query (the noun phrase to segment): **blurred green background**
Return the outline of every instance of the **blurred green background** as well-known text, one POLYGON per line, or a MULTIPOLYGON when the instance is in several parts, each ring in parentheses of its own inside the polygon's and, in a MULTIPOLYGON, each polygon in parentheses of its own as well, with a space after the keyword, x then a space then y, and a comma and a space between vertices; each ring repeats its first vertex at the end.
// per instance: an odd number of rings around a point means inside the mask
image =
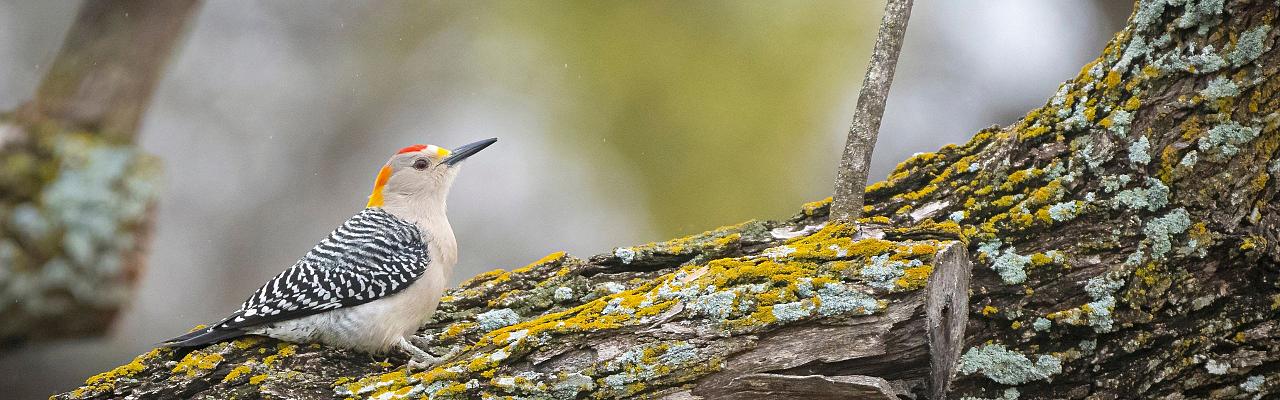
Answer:
MULTIPOLYGON (((562 61, 569 74, 558 86, 568 96, 552 104, 552 112, 565 117, 552 123, 559 145, 592 152, 617 154, 608 161, 634 173, 659 236, 683 235, 747 218, 782 216, 794 211, 801 200, 823 196, 834 154, 829 149, 829 117, 842 114, 841 106, 856 86, 878 24, 880 4, 873 2, 817 1, 808 3, 707 1, 628 2, 517 3, 498 14, 489 35, 525 38, 547 44, 547 61, 562 61)), ((485 47, 486 57, 500 61, 515 48, 485 47)), ((556 90, 539 83, 509 82, 533 90, 556 90)), ((520 70, 520 64, 502 64, 520 70)))
MULTIPOLYGON (((122 363, 161 340, 226 314, 264 281, 292 263, 324 235, 363 206, 378 168, 395 149, 417 142, 453 146, 496 135, 501 142, 469 161, 450 198, 450 217, 460 242, 461 260, 454 282, 488 269, 515 267, 563 249, 583 257, 619 246, 660 240, 751 219, 786 218, 804 202, 827 197, 883 4, 879 1, 488 1, 235 1, 207 1, 168 67, 138 136, 143 148, 163 158, 165 182, 147 269, 133 305, 107 338, 34 345, 0 354, 0 388, 11 398, 36 398, 71 387, 91 374, 122 363)), ((872 168, 873 181, 910 154, 965 140, 981 127, 1010 122, 1041 103, 1099 51, 1131 10, 1128 1, 972 1, 916 2, 872 168)), ((0 110, 11 110, 29 98, 56 53, 80 2, 0 0, 0 110)))

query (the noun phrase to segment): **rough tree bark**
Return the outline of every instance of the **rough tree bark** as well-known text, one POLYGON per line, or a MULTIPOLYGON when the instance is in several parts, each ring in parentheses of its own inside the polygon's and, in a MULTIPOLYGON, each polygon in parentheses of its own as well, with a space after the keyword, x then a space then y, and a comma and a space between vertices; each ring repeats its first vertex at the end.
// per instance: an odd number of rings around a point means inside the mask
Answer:
POLYGON ((750 222, 668 242, 623 248, 584 261, 557 253, 523 268, 480 275, 451 293, 437 318, 422 331, 437 354, 454 353, 449 362, 428 371, 406 371, 400 357, 384 362, 341 350, 254 338, 219 344, 185 354, 156 349, 57 398, 285 397, 580 398, 640 397, 689 399, 767 394, 824 397, 861 395, 918 399, 930 394, 927 349, 920 332, 941 332, 914 304, 927 280, 935 292, 949 269, 945 249, 968 250, 973 260, 966 332, 948 398, 1274 398, 1280 391, 1280 205, 1277 199, 1280 160, 1280 52, 1275 49, 1280 32, 1271 27, 1280 9, 1275 0, 1144 0, 1106 49, 1041 107, 1009 127, 982 130, 967 144, 913 157, 866 191, 870 209, 857 226, 826 223, 827 201, 809 205, 787 222, 750 222))
POLYGON ((864 205, 864 189, 867 184, 870 165, 874 148, 878 137, 879 129, 909 20, 912 4, 912 0, 888 0, 859 96, 856 108, 846 140, 841 159, 838 164, 833 192, 833 199, 829 212, 831 220, 849 223, 861 218, 864 205))
POLYGON ((35 97, 12 114, 0 115, 0 321, 0 349, 30 340, 101 335, 126 301, 142 269, 159 172, 157 161, 131 144, 168 58, 196 6, 197 0, 158 1, 106 0, 85 2, 35 97))

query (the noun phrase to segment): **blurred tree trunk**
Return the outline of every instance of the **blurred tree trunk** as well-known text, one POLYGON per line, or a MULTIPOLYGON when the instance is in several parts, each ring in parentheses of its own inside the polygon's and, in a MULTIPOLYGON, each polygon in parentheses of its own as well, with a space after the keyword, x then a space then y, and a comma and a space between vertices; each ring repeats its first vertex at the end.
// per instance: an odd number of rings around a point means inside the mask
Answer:
POLYGON ((102 335, 128 298, 143 268, 151 216, 159 178, 158 162, 132 143, 162 72, 197 5, 197 0, 109 0, 84 2, 58 54, 32 100, 11 114, 0 116, 0 238, 0 342, 1 348, 27 341, 102 335))
POLYGON ((623 248, 585 260, 555 254, 526 267, 483 274, 453 290, 422 333, 436 354, 453 354, 447 363, 427 371, 405 371, 403 358, 384 363, 344 350, 250 337, 190 352, 156 349, 57 398, 330 397, 535 398, 699 398, 804 397, 925 398, 931 389, 950 385, 949 398, 1275 398, 1280 391, 1280 141, 1280 30, 1271 28, 1280 10, 1274 0, 1190 1, 1141 0, 1124 31, 1044 105, 1008 127, 982 130, 969 143, 915 156, 865 191, 869 209, 856 226, 826 223, 828 201, 805 205, 802 213, 787 221, 745 223, 666 242, 623 248), (921 292, 969 294, 967 301, 942 302, 968 312, 965 336, 957 344, 958 362, 947 364, 945 354, 921 355, 949 346, 939 327, 962 316, 935 318, 920 302, 921 292), (957 270, 945 251, 959 247, 973 256, 972 278, 966 290, 943 272, 957 270), (929 384, 942 359, 946 382, 929 384))

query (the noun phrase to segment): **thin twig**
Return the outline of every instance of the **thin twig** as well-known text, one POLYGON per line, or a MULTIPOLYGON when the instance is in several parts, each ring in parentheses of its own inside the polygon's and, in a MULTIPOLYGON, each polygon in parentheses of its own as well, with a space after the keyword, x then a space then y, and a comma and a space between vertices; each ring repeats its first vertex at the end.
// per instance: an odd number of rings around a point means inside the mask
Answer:
POLYGON ((848 135, 842 158, 839 164, 830 213, 831 219, 848 222, 855 221, 861 217, 864 201, 864 192, 867 182, 868 170, 885 106, 912 6, 912 0, 888 0, 866 75, 863 81, 854 117, 848 135))

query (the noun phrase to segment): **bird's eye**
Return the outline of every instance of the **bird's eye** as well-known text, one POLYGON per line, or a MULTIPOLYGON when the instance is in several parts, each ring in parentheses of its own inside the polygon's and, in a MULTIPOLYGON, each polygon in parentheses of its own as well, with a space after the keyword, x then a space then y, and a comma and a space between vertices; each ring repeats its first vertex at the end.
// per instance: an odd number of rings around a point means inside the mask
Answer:
POLYGON ((413 164, 413 168, 417 170, 425 170, 429 165, 429 161, 425 159, 416 159, 413 164))

